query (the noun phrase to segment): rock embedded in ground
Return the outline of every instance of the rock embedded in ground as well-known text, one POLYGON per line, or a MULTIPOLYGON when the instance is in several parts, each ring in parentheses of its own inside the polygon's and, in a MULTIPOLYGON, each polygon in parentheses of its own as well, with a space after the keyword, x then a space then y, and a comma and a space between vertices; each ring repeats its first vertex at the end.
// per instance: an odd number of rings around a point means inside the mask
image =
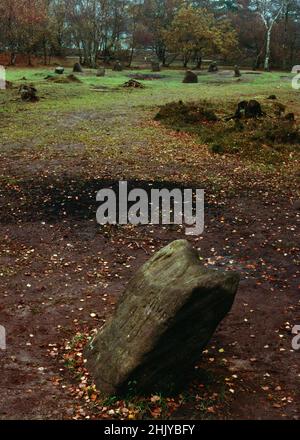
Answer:
POLYGON ((186 70, 185 76, 183 82, 184 83, 198 83, 198 78, 197 74, 189 70, 187 72, 186 70))
POLYGON ((55 69, 55 73, 61 75, 63 74, 65 69, 62 67, 56 67, 55 69))
POLYGON ((76 73, 83 73, 83 69, 80 63, 75 63, 73 68, 73 72, 76 73))
POLYGON ((235 65, 234 70, 234 75, 236 78, 240 78, 242 75, 238 65, 235 65))
POLYGON ((161 70, 160 63, 157 61, 153 61, 151 62, 152 72, 160 72, 161 70))
POLYGON ((105 68, 98 68, 96 75, 98 77, 104 77, 106 75, 106 71, 105 68))
POLYGON ((219 69, 216 61, 215 61, 211 63, 208 68, 208 72, 211 73, 215 73, 219 71, 219 69))
POLYGON ((121 62, 119 61, 118 61, 114 64, 113 68, 113 71, 119 72, 123 71, 123 66, 121 62))
POLYGON ((291 71, 291 73, 297 74, 300 73, 300 65, 297 65, 293 66, 293 67, 291 71))
POLYGON ((88 368, 92 375, 100 392, 110 395, 127 394, 133 387, 136 392, 150 393, 166 390, 178 390, 185 385, 204 349, 213 335, 219 323, 228 313, 233 305, 239 282, 239 275, 233 272, 221 272, 205 268, 201 264, 198 254, 186 240, 180 240, 171 243, 156 254, 139 270, 129 284, 119 304, 115 314, 107 324, 102 328, 85 349, 88 368))

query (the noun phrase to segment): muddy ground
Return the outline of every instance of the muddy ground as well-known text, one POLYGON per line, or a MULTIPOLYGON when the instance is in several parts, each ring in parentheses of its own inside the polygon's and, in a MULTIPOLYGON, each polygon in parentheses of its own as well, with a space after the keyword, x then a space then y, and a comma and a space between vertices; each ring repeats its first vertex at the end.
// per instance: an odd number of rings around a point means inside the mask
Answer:
MULTIPOLYGON (((0 351, 0 419, 70 419, 78 415, 78 398, 72 392, 76 382, 64 365, 61 348, 76 332, 100 327, 112 313, 125 285, 139 267, 155 252, 173 239, 185 238, 184 229, 175 227, 102 227, 96 224, 95 193, 103 187, 114 185, 121 178, 130 179, 133 174, 153 175, 152 186, 180 186, 189 179, 189 187, 206 188, 205 234, 190 239, 208 267, 239 271, 241 275, 240 288, 232 311, 219 328, 199 363, 200 368, 209 372, 215 379, 214 392, 224 394, 218 405, 209 411, 200 404, 185 402, 172 417, 186 419, 212 418, 223 419, 298 419, 300 412, 300 353, 292 350, 292 327, 300 323, 299 205, 295 188, 299 187, 299 170, 286 176, 273 174, 270 183, 261 173, 243 169, 237 159, 221 160, 210 155, 203 158, 198 150, 191 162, 183 151, 162 163, 157 162, 156 150, 151 146, 135 147, 135 166, 126 161, 126 170, 121 159, 106 159, 102 167, 99 157, 96 174, 90 158, 65 154, 69 147, 59 151, 58 158, 27 156, 18 146, 6 147, 1 157, 3 174, 7 176, 1 188, 0 233, 0 281, 1 287, 0 322, 7 330, 7 351, 0 351), (224 177, 235 184, 227 192, 227 182, 217 190, 210 182, 224 177)), ((137 127, 141 125, 139 110, 130 113, 130 124, 137 127)), ((57 122, 69 126, 70 117, 80 121, 87 116, 77 113, 57 122)), ((161 128, 165 141, 176 141, 177 134, 161 128)), ((146 187, 148 182, 136 179, 131 186, 146 187)), ((188 138, 189 152, 196 146, 188 138)), ((151 125, 151 120, 146 118, 141 123, 151 125)), ((81 417, 91 416, 87 408, 81 417)), ((127 117, 122 113, 120 121, 127 117)))

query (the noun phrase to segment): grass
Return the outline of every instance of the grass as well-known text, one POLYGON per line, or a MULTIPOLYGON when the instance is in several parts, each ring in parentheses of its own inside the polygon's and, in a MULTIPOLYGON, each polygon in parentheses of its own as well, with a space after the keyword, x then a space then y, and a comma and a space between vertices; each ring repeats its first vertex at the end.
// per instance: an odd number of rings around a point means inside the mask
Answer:
POLYGON ((292 121, 287 120, 285 112, 277 116, 278 102, 265 99, 261 103, 265 116, 257 119, 238 119, 226 120, 229 116, 234 115, 237 107, 236 102, 229 101, 223 106, 203 100, 195 103, 172 102, 162 106, 155 119, 160 121, 168 127, 196 135, 200 143, 208 145, 213 154, 237 154, 242 157, 257 163, 264 163, 269 165, 280 164, 283 157, 287 157, 291 154, 299 152, 300 134, 298 126, 292 121))
MULTIPOLYGON (((16 86, 11 90, 0 91, 0 133, 2 141, 2 158, 9 150, 9 156, 18 162, 19 166, 9 178, 17 179, 30 171, 31 174, 44 169, 49 173, 56 175, 63 172, 95 177, 108 175, 111 167, 119 166, 118 177, 153 179, 153 169, 159 170, 162 179, 169 178, 167 169, 173 166, 177 168, 180 160, 180 180, 185 175, 187 166, 190 170, 200 161, 207 160, 217 152, 223 153, 223 128, 216 133, 204 133, 195 137, 191 130, 192 137, 176 134, 176 126, 165 128, 152 122, 160 105, 181 99, 185 102, 205 100, 226 111, 242 99, 254 98, 263 101, 271 94, 276 94, 281 102, 288 103, 289 109, 300 115, 298 95, 287 78, 293 76, 278 72, 255 75, 244 74, 241 82, 227 75, 200 74, 198 84, 182 84, 183 70, 167 70, 162 72, 164 79, 145 81, 146 89, 131 90, 123 89, 122 85, 134 71, 126 71, 119 73, 108 70, 105 78, 98 78, 91 69, 83 75, 78 75, 82 83, 58 84, 44 79, 54 71, 47 68, 31 69, 27 68, 17 69, 7 69, 7 79, 16 86), (23 77, 37 87, 40 101, 34 104, 22 103, 18 96, 18 86, 24 82, 23 77), (69 166, 71 161, 76 162, 73 168, 69 166), (170 137, 170 128, 175 131, 170 137), (97 87, 102 89, 96 92, 97 87)), ((280 163, 280 152, 275 151, 276 161, 269 152, 260 164, 245 155, 244 165, 251 168, 255 167, 266 172, 273 172, 274 163, 280 163)), ((295 163, 295 157, 287 157, 286 161, 295 163)), ((71 69, 66 69, 66 75, 71 74, 71 69)), ((211 176, 211 180, 215 183, 215 176, 211 176)), ((148 73, 145 71, 138 71, 135 73, 148 73)), ((252 142, 260 143, 259 138, 252 142)), ((8 178, 4 174, 2 179, 8 178)))

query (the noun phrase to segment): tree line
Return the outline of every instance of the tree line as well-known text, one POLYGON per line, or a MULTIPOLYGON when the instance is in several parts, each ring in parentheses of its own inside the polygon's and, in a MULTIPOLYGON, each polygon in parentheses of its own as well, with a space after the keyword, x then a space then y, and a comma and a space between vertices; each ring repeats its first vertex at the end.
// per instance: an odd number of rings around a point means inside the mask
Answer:
POLYGON ((83 65, 95 67, 102 61, 108 62, 119 58, 130 66, 137 52, 154 57, 165 66, 179 61, 183 66, 194 65, 200 69, 204 58, 219 58, 225 62, 233 62, 258 68, 263 67, 267 70, 273 67, 285 69, 300 63, 300 0, 0 0, 0 50, 10 54, 10 64, 17 64, 18 54, 26 55, 30 66, 33 55, 42 56, 46 65, 53 56, 64 56, 71 53, 78 55, 83 65))

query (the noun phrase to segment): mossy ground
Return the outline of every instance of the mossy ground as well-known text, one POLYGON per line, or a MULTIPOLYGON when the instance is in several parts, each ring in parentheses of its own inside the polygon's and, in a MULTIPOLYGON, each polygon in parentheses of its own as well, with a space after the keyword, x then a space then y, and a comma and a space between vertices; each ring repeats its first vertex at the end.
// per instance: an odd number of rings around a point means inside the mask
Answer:
MULTIPOLYGON (((199 84, 182 84, 183 72, 171 70, 163 72, 164 78, 150 81, 142 81, 147 88, 140 90, 128 90, 121 87, 128 79, 129 71, 118 73, 108 70, 105 78, 96 78, 95 71, 89 70, 83 75, 77 75, 81 82, 62 84, 44 80, 49 74, 53 75, 53 69, 23 69, 8 69, 7 79, 15 84, 15 89, 0 92, 1 136, 4 151, 11 150, 11 154, 18 152, 18 157, 30 156, 33 161, 71 157, 81 158, 90 164, 96 175, 99 165, 98 156, 101 155, 101 163, 106 160, 118 162, 122 159, 124 176, 127 170, 139 177, 147 178, 153 175, 141 162, 141 155, 146 157, 152 163, 168 163, 179 155, 197 154, 210 155, 220 146, 220 152, 235 152, 243 143, 244 159, 251 159, 254 150, 264 153, 255 155, 256 162, 245 160, 244 165, 260 167, 267 169, 278 163, 282 154, 286 165, 290 160, 292 167, 297 157, 297 147, 277 144, 273 149, 269 142, 264 143, 266 127, 252 126, 251 143, 248 149, 249 136, 244 136, 243 130, 232 129, 232 124, 203 127, 198 131, 193 127, 186 127, 188 132, 195 135, 192 141, 199 145, 191 151, 184 136, 171 139, 162 128, 151 122, 159 106, 179 99, 185 102, 207 100, 221 113, 228 114, 240 100, 254 98, 265 104, 268 96, 275 93, 280 101, 300 118, 299 93, 291 88, 292 75, 280 73, 244 74, 240 82, 228 75, 200 73, 199 84), (35 104, 21 103, 18 97, 18 86, 26 82, 37 86, 40 102, 35 104)), ((170 128, 174 130, 185 128, 171 123, 170 128)), ((64 78, 72 72, 67 69, 64 78)), ((142 70, 136 73, 148 73, 142 70)), ((62 162, 59 167, 65 168, 62 162)), ((266 126, 271 125, 268 120, 266 126)))

